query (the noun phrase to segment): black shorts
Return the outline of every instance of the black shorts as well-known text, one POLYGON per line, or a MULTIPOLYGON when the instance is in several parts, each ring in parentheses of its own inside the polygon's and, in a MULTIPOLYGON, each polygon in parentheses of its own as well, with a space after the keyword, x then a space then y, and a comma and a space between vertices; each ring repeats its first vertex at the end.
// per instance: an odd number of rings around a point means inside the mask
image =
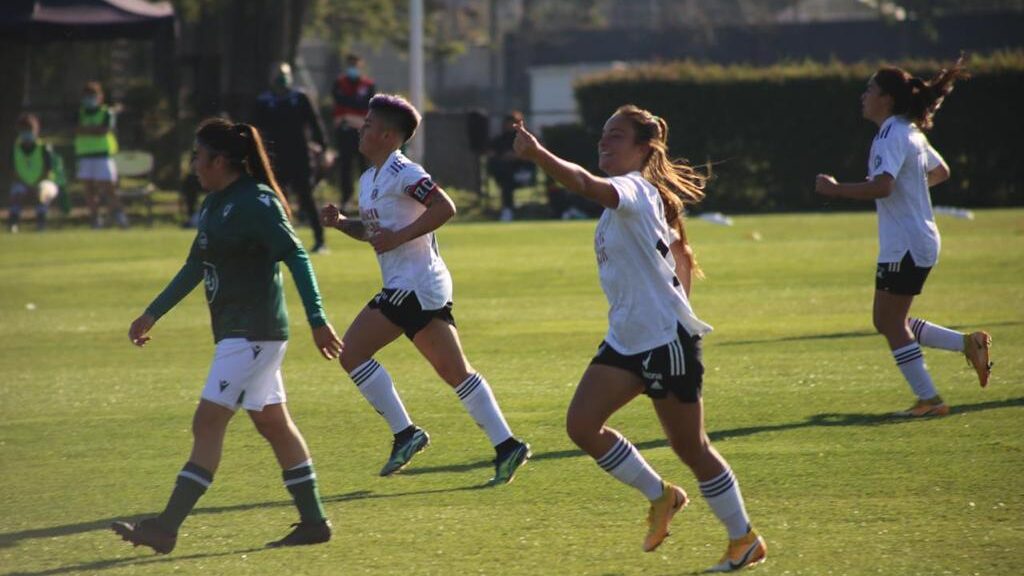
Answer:
POLYGON ((414 291, 408 290, 385 288, 366 304, 369 308, 379 310, 390 321, 401 328, 411 341, 417 333, 429 324, 432 319, 437 318, 451 325, 456 326, 455 320, 452 314, 452 302, 446 303, 442 308, 434 310, 423 310, 414 291))
POLYGON ((908 251, 900 262, 881 262, 877 263, 876 280, 876 290, 902 295, 917 295, 921 293, 925 282, 931 270, 931 267, 918 267, 908 251))
POLYGON ((703 368, 701 338, 697 336, 690 336, 680 324, 677 340, 657 348, 633 355, 623 355, 616 351, 606 342, 602 341, 596 356, 592 359, 591 364, 604 365, 620 368, 638 376, 644 383, 644 393, 653 399, 665 398, 669 390, 683 403, 696 403, 701 397, 703 368))

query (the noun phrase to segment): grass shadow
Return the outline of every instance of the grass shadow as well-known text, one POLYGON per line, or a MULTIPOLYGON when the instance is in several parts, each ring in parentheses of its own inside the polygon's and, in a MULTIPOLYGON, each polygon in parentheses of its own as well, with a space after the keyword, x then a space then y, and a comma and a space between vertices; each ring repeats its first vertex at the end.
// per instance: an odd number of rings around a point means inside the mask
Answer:
POLYGON ((7 573, 7 576, 49 576, 72 573, 93 573, 108 569, 130 566, 139 567, 170 562, 178 562, 183 560, 200 559, 239 555, 260 552, 268 549, 262 548, 251 548, 225 552, 221 552, 185 555, 163 555, 141 558, 137 556, 133 557, 108 559, 29 572, 20 571, 7 573))
MULTIPOLYGON (((882 338, 877 332, 872 330, 853 331, 819 334, 812 334, 756 339, 737 340, 717 342, 713 346, 730 346, 771 343, 845 339, 852 338, 875 337, 882 338)), ((1006 321, 986 324, 985 328, 1023 325, 1024 321, 1006 321)), ((957 330, 977 329, 977 326, 955 325, 950 325, 946 328, 957 330)))

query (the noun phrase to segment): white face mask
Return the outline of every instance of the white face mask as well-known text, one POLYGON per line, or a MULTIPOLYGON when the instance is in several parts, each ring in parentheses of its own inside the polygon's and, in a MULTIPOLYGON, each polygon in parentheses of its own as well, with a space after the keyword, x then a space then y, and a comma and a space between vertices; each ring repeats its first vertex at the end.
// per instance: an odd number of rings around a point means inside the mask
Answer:
POLYGON ((30 130, 24 130, 19 133, 19 137, 20 141, 27 144, 34 143, 36 140, 36 136, 34 132, 30 130))
POLYGON ((98 98, 95 96, 84 96, 81 101, 83 106, 87 108, 96 108, 98 105, 98 98))

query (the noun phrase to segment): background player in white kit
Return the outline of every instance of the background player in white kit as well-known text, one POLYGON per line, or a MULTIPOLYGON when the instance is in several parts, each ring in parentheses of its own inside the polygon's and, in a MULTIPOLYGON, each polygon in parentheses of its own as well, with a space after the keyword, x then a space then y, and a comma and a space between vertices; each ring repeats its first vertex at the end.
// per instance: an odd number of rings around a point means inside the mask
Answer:
POLYGON ((957 79, 967 76, 962 57, 949 69, 940 71, 928 82, 895 67, 883 67, 874 74, 861 98, 863 116, 880 127, 871 147, 867 181, 859 183, 838 183, 831 175, 819 174, 816 179, 815 190, 826 196, 876 201, 878 215, 879 251, 873 312, 874 326, 887 340, 895 361, 917 398, 913 407, 895 414, 908 417, 941 416, 950 412, 938 392, 925 365, 920 345, 964 353, 976 371, 982 388, 987 385, 991 366, 989 359, 990 335, 983 331, 964 334, 908 315, 914 296, 920 294, 930 270, 937 262, 940 249, 940 238, 932 210, 929 188, 948 179, 950 175, 948 167, 923 134, 933 126, 933 116, 957 79))
POLYGON ((595 247, 601 285, 610 304, 608 333, 583 376, 567 413, 567 430, 570 438, 612 476, 642 492, 650 501, 649 530, 642 547, 652 552, 666 538, 671 518, 689 502, 683 489, 663 481, 625 437, 604 424, 614 413, 643 392, 650 398, 675 454, 692 470, 711 509, 727 529, 730 541, 726 553, 710 571, 730 571, 761 562, 767 557, 765 541, 750 525, 738 483, 724 458, 712 447, 703 426, 701 336, 712 329, 695 316, 688 299, 691 275, 698 270, 682 224, 684 204, 699 202, 706 177, 682 161, 672 161, 667 155, 667 123, 649 112, 631 105, 620 107, 605 124, 598 147, 600 168, 611 178, 601 178, 550 153, 520 123, 514 146, 516 153, 533 162, 568 189, 605 207, 595 233, 595 247))
POLYGON ((530 457, 530 446, 514 437, 485 378, 471 367, 462 350, 452 313, 452 285, 450 273, 440 256, 434 231, 456 214, 452 200, 431 179, 424 169, 404 156, 399 149, 414 135, 421 116, 410 103, 398 96, 383 94, 374 97, 360 135, 359 150, 372 164, 360 179, 359 219, 348 219, 332 204, 321 210, 322 223, 358 240, 369 242, 377 252, 384 287, 363 309, 346 332, 340 362, 367 401, 386 419, 394 436, 392 452, 379 474, 385 477, 405 467, 414 455, 429 444, 429 434, 412 422, 394 386, 391 376, 372 356, 404 333, 438 373, 454 390, 474 421, 485 431, 496 451, 494 485, 511 482, 517 469, 530 457))

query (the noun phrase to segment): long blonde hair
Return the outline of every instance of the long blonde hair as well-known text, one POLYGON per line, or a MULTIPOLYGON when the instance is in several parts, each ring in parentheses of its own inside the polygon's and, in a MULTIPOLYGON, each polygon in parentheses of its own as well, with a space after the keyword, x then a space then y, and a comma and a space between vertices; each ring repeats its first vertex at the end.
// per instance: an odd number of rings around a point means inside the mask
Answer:
POLYGON ((685 206, 698 204, 704 197, 704 188, 711 175, 709 165, 703 173, 696 170, 684 158, 673 159, 669 157, 667 144, 668 134, 668 125, 664 119, 634 105, 630 104, 619 107, 615 113, 629 119, 634 126, 637 144, 646 144, 650 146, 650 153, 645 161, 640 174, 657 189, 663 201, 667 224, 677 232, 686 251, 691 270, 696 277, 702 278, 703 274, 687 238, 684 223, 685 206))

